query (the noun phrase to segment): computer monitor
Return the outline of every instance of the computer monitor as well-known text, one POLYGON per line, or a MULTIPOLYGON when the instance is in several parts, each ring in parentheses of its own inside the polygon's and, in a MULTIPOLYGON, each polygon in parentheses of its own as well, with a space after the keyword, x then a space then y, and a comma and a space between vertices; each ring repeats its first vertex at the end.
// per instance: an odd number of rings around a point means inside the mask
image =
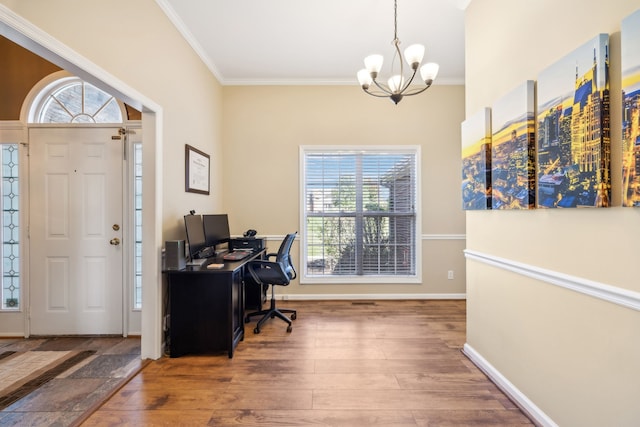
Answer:
POLYGON ((190 214, 184 216, 187 240, 189 247, 189 253, 192 260, 198 258, 198 252, 205 248, 207 246, 205 236, 202 217, 201 215, 190 214))
POLYGON ((218 249, 218 246, 226 243, 228 249, 228 244, 231 240, 227 214, 206 214, 202 216, 206 245, 218 249))

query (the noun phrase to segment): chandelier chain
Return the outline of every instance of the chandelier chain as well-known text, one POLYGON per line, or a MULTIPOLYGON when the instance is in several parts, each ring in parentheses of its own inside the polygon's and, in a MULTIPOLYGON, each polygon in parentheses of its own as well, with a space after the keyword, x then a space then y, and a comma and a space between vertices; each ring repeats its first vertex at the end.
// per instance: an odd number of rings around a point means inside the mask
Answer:
POLYGON ((397 0, 394 0, 394 42, 395 44, 398 40, 397 31, 397 0))

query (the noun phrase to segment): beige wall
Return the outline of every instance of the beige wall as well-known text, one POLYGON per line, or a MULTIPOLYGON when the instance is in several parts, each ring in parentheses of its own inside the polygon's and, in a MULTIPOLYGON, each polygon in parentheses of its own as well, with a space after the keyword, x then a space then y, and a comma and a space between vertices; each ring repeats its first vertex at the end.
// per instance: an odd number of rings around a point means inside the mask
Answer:
MULTIPOLYGON (((423 282, 419 285, 301 285, 297 282, 282 292, 293 294, 461 294, 465 292, 464 269, 464 215, 461 209, 460 180, 460 126, 464 113, 464 86, 436 86, 421 95, 406 98, 396 106, 391 101, 367 96, 354 81, 354 86, 262 86, 224 87, 224 182, 230 177, 237 177, 232 186, 224 183, 224 202, 229 214, 232 233, 238 234, 248 228, 257 229, 261 235, 281 237, 288 232, 300 230, 299 169, 299 146, 307 145, 420 145, 422 152, 422 184, 423 282), (447 270, 454 270, 455 280, 447 280, 447 270)), ((275 251, 279 242, 270 240, 269 247, 275 251)))
POLYGON ((468 324, 467 343, 553 421, 562 426, 639 425, 640 365, 640 314, 637 307, 631 308, 555 285, 559 283, 592 286, 637 303, 640 289, 636 265, 640 246, 640 209, 621 208, 621 169, 620 20, 640 7, 638 1, 612 0, 605 3, 593 0, 543 0, 532 2, 505 0, 473 1, 466 13, 466 116, 492 103, 527 79, 536 79, 539 72, 601 32, 610 34, 611 66, 611 137, 614 207, 603 209, 467 212, 467 250, 492 262, 484 262, 473 256, 467 260, 468 324))
POLYGON ((221 167, 221 86, 158 6, 154 0, 119 0, 87 3, 74 0, 24 0, 18 1, 0 0, 14 11, 109 73, 162 106, 164 119, 163 134, 164 147, 163 156, 163 226, 164 240, 178 238, 182 232, 181 218, 192 208, 200 212, 220 209, 221 198, 218 193, 209 197, 184 191, 184 145, 189 144, 211 155, 213 175, 211 180, 218 180, 221 167))
POLYGON ((156 358, 161 356, 162 318, 163 303, 160 268, 160 250, 165 240, 184 237, 183 217, 191 208, 200 212, 221 210, 222 198, 219 192, 206 196, 184 192, 184 146, 188 143, 211 155, 212 165, 212 181, 221 180, 222 158, 221 154, 222 102, 221 86, 162 11, 154 0, 114 0, 106 2, 85 2, 74 0, 45 1, 41 0, 0 0, 0 5, 9 9, 9 22, 14 26, 13 15, 17 15, 17 28, 39 42, 34 44, 26 40, 27 48, 55 52, 57 66, 65 63, 88 75, 80 75, 94 84, 105 81, 125 96, 124 101, 142 110, 144 171, 143 220, 144 245, 143 264, 142 356, 156 358), (40 49, 41 45, 55 48, 40 49))

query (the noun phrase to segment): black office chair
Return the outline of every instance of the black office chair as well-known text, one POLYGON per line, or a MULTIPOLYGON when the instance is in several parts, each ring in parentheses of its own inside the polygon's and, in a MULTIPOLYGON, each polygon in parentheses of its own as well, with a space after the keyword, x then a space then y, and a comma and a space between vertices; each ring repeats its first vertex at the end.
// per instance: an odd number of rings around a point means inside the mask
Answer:
POLYGON ((292 320, 295 320, 297 316, 296 310, 276 308, 274 286, 288 286, 291 280, 296 278, 297 274, 291 261, 290 250, 298 232, 287 234, 282 242, 277 253, 271 253, 266 255, 267 260, 258 260, 252 261, 247 265, 247 269, 255 282, 259 284, 262 288, 271 285, 271 300, 269 309, 251 313, 246 316, 245 321, 248 323, 253 316, 262 316, 254 329, 254 334, 259 334, 261 326, 267 319, 277 317, 288 323, 287 332, 292 332, 292 320), (291 313, 290 319, 282 313, 291 313), (275 261, 270 261, 271 257, 275 257, 275 261))

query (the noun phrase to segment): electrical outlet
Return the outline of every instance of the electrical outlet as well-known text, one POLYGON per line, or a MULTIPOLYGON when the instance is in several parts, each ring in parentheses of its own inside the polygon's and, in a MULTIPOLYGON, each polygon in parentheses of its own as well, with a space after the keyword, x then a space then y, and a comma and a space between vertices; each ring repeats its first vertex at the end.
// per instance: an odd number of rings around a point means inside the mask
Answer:
POLYGON ((447 276, 447 277, 449 280, 453 280, 454 278, 454 272, 453 270, 449 270, 447 276))

